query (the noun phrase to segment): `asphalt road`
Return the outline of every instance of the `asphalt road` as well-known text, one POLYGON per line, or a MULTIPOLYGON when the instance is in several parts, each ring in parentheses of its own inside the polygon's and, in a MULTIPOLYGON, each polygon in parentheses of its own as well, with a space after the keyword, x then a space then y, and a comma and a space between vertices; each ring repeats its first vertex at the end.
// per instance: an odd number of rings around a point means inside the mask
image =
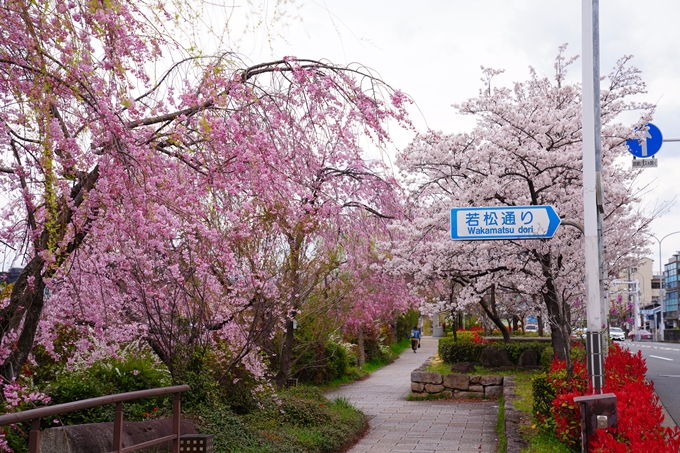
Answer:
POLYGON ((635 342, 627 341, 623 344, 633 352, 641 351, 643 356, 646 360, 647 366, 647 379, 654 382, 655 389, 663 405, 676 425, 680 426, 680 344, 668 343, 660 343, 648 341, 637 341, 635 342))

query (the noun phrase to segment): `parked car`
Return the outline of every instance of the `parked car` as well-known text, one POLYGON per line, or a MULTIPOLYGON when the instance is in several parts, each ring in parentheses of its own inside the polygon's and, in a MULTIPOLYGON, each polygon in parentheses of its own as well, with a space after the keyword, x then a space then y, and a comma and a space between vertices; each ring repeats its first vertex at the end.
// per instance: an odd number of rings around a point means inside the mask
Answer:
POLYGON ((615 341, 624 341, 625 339, 625 334, 623 330, 619 327, 610 327, 609 330, 610 338, 615 341))
POLYGON ((531 324, 525 326, 525 332, 538 332, 538 326, 536 325, 531 324))
MULTIPOLYGON (((638 330, 637 333, 639 334, 639 338, 642 340, 652 340, 653 336, 652 333, 646 330, 638 330)), ((629 339, 633 340, 634 342, 636 339, 636 333, 635 331, 631 331, 628 335, 629 339)))

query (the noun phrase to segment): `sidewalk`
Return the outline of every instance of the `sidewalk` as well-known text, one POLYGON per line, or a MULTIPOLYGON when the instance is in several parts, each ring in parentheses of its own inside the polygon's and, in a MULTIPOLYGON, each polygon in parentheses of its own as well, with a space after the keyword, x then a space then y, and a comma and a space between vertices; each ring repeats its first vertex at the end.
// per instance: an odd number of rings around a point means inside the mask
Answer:
POLYGON ((494 401, 466 402, 444 401, 406 401, 410 391, 410 373, 437 352, 437 338, 424 337, 417 353, 408 348, 394 363, 373 373, 368 379, 343 386, 325 395, 329 398, 346 397, 369 417, 370 431, 348 453, 387 453, 391 452, 448 453, 456 452, 479 453, 495 453, 497 446, 495 427, 497 421, 498 403, 494 401))

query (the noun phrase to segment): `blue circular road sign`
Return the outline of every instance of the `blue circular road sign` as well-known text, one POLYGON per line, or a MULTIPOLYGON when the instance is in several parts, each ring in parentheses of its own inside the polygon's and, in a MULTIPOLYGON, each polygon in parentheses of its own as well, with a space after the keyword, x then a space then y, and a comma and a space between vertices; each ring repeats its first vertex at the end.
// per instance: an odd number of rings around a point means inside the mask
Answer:
POLYGON ((659 151, 662 145, 663 139, 661 132, 655 125, 650 123, 645 126, 646 132, 641 139, 630 139, 626 141, 628 147, 628 151, 636 157, 639 158, 647 158, 651 157, 659 151))

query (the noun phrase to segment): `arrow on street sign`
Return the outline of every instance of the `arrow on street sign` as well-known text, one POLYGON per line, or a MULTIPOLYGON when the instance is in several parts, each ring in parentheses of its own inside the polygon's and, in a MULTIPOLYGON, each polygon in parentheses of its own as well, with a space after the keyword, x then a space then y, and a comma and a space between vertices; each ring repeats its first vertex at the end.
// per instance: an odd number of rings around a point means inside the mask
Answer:
POLYGON ((541 206, 522 206, 455 208, 451 209, 451 239, 456 240, 492 240, 515 239, 542 239, 551 238, 554 234, 561 221, 553 207, 548 205, 541 206))
POLYGON ((656 126, 650 123, 645 126, 645 133, 642 139, 630 139, 626 141, 629 152, 638 158, 649 158, 659 151, 663 142, 663 137, 661 132, 656 126))

